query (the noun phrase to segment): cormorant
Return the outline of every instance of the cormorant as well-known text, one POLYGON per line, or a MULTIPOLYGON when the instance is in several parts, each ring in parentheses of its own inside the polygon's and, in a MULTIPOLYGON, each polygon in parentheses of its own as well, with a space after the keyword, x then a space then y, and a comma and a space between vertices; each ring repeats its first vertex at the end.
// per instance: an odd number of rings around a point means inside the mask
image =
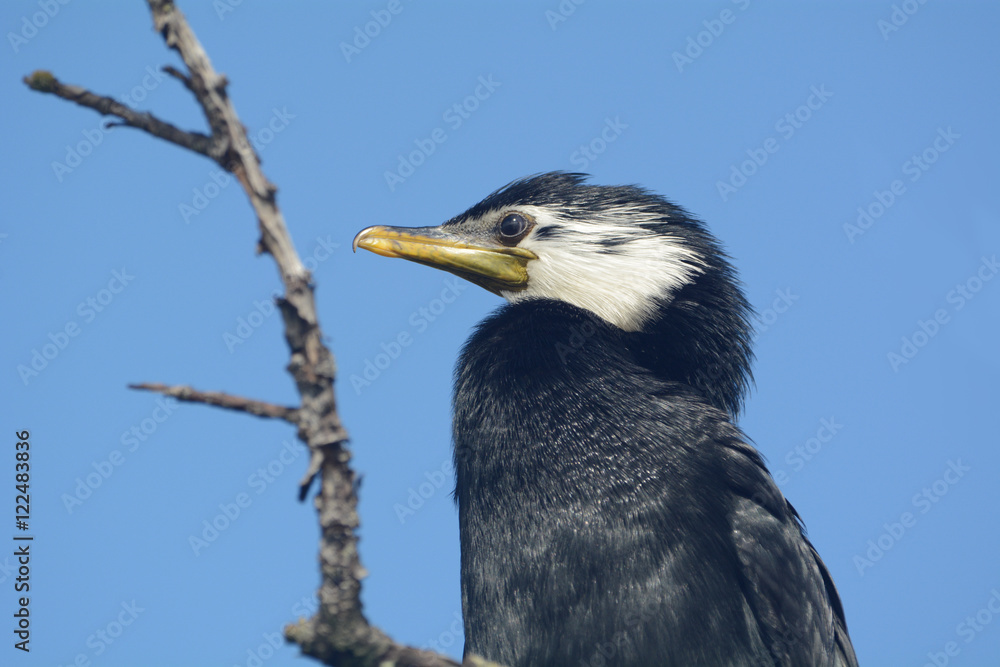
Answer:
POLYGON ((830 574, 806 536, 798 514, 780 492, 757 451, 734 423, 751 379, 750 309, 727 255, 701 222, 660 196, 635 186, 589 186, 584 174, 553 172, 516 180, 437 228, 368 227, 358 234, 353 244, 384 256, 404 258, 452 272, 506 298, 507 303, 479 324, 463 349, 455 372, 454 451, 461 548, 461 583, 467 651, 511 667, 606 665, 809 666, 857 665, 842 606, 830 574))

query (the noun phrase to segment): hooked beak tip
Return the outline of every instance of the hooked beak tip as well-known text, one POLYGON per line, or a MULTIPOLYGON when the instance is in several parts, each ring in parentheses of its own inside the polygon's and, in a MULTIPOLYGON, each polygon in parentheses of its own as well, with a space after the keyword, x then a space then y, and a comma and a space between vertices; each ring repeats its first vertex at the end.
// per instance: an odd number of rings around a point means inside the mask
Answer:
POLYGON ((354 238, 352 244, 352 252, 356 254, 359 244, 359 243, 366 234, 371 228, 365 228, 358 233, 354 238))

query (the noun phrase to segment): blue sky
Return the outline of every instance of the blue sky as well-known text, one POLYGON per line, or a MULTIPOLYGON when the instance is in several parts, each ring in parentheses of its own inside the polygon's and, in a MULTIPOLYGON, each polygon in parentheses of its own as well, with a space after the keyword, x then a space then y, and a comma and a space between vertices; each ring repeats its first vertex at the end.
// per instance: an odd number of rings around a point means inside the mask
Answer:
MULTIPOLYGON (((996 198, 1000 53, 995 34, 1000 8, 988 2, 881 2, 525 3, 251 3, 182 3, 259 149, 300 253, 314 271, 322 324, 339 363, 339 398, 360 475, 365 611, 398 640, 460 654, 459 549, 449 461, 451 372, 459 348, 474 324, 499 304, 497 296, 428 268, 350 251, 350 240, 365 225, 437 225, 516 177, 557 168, 589 172, 598 184, 638 183, 665 195, 705 219, 732 255, 759 316, 755 389, 741 421, 809 529, 841 592, 858 657, 866 665, 993 665, 1000 650, 998 371, 1000 208, 996 198)), ((158 67, 178 63, 152 28, 145 4, 36 1, 0 5, 4 219, 0 227, 0 299, 6 319, 0 361, 6 511, 14 513, 14 432, 31 431, 31 655, 0 647, 4 664, 201 665, 303 664, 293 646, 273 648, 283 625, 313 610, 318 536, 313 506, 295 501, 306 460, 291 427, 126 390, 129 382, 184 383, 289 404, 295 401, 280 324, 270 299, 279 284, 271 259, 255 257, 256 225, 242 191, 209 161, 129 129, 105 130, 97 113, 25 89, 19 77, 41 68, 189 129, 205 129, 193 99, 158 67)), ((0 611, 11 628, 16 602, 12 556, 0 556, 0 611)))

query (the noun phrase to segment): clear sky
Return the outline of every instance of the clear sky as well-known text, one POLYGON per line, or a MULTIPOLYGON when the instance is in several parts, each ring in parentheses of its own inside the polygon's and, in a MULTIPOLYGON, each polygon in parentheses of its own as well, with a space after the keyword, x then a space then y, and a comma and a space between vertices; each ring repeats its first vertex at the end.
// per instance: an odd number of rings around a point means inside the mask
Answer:
MULTIPOLYGON (((840 591, 862 665, 995 665, 1000 651, 1000 452, 997 447, 1000 206, 997 202, 999 7, 989 2, 571 2, 442 3, 399 0, 364 3, 256 3, 221 0, 181 4, 217 68, 229 76, 231 98, 260 150, 298 249, 314 271, 322 324, 339 364, 339 398, 360 475, 364 599, 370 619, 401 641, 461 655, 457 513, 450 496, 450 398, 453 361, 472 326, 500 303, 497 296, 428 268, 349 250, 354 233, 367 225, 437 225, 516 177, 557 169, 589 172, 597 184, 644 184, 705 219, 730 252, 759 314, 755 388, 741 422, 805 522, 840 591)), ((313 506, 295 501, 307 457, 288 426, 127 390, 127 382, 185 383, 286 404, 295 401, 279 319, 270 302, 279 281, 271 259, 255 257, 256 224, 242 191, 206 160, 127 128, 106 131, 93 111, 27 90, 19 78, 39 68, 190 129, 205 130, 194 100, 158 67, 179 62, 154 32, 144 2, 91 3, 33 0, 0 4, 3 220, 0 224, 0 301, 5 320, 0 348, 2 542, 14 536, 16 431, 30 430, 31 654, 13 649, 14 543, 0 549, 0 663, 59 665, 303 665, 295 647, 280 645, 281 627, 314 609, 318 533, 313 506)))

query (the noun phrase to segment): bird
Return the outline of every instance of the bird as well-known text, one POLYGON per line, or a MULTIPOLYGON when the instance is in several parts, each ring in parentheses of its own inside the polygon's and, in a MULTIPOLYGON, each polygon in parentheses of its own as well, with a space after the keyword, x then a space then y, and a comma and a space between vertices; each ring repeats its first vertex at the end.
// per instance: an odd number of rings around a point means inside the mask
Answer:
POLYGON ((736 424, 752 381, 752 310, 730 258, 703 222, 665 198, 642 187, 592 185, 587 174, 556 171, 516 179, 438 227, 369 226, 357 234, 352 247, 449 271, 502 297, 507 301, 477 326, 459 354, 453 395, 454 495, 458 507, 465 651, 510 667, 574 665, 857 666, 839 595, 799 516, 778 488, 759 452, 736 424))

